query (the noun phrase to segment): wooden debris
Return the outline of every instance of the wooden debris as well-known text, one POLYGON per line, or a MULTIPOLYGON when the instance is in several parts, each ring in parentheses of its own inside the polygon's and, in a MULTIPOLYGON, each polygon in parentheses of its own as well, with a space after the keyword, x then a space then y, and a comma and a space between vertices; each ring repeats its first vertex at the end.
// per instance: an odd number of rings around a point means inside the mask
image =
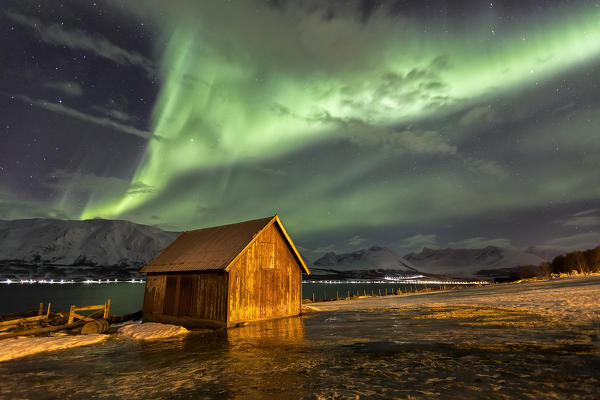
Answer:
MULTIPOLYGON (((85 331, 97 331, 87 333, 102 333, 107 331, 112 320, 127 320, 136 317, 141 317, 141 312, 131 314, 121 317, 109 317, 110 299, 101 305, 86 306, 78 307, 72 304, 67 317, 62 313, 50 313, 50 302, 48 305, 47 312, 43 316, 39 310, 38 315, 13 319, 5 321, 0 321, 0 331, 14 330, 0 335, 0 340, 13 337, 37 335, 77 328, 89 322, 96 324, 98 317, 103 318, 98 327, 88 327, 85 331), (77 314, 80 311, 87 311, 89 310, 99 310, 88 315, 77 314), (46 326, 38 326, 42 324, 46 326)), ((43 310, 43 305, 40 303, 40 310, 43 310)), ((31 315, 31 311, 23 315, 31 315)))
POLYGON ((103 318, 107 318, 109 313, 110 303, 110 298, 102 305, 96 305, 90 306, 76 307, 75 305, 71 305, 68 318, 68 324, 72 323, 75 318, 85 321, 93 321, 94 319, 87 315, 76 314, 76 311, 101 310, 103 310, 103 318))
POLYGON ((62 330, 75 328, 84 324, 86 321, 78 321, 73 323, 46 327, 20 331, 11 332, 0 335, 0 340, 5 339, 22 336, 27 336, 38 335, 40 334, 54 332, 62 330))
POLYGON ((109 322, 105 319, 96 319, 98 320, 89 321, 84 324, 81 329, 81 335, 94 334, 99 334, 104 333, 108 330, 109 326, 109 322))
POLYGON ((37 316, 27 317, 15 319, 4 321, 0 321, 0 331, 3 331, 11 329, 21 325, 22 327, 31 323, 38 323, 39 321, 48 320, 50 312, 51 303, 48 303, 47 311, 45 315, 42 314, 43 308, 43 303, 40 303, 40 307, 37 316))

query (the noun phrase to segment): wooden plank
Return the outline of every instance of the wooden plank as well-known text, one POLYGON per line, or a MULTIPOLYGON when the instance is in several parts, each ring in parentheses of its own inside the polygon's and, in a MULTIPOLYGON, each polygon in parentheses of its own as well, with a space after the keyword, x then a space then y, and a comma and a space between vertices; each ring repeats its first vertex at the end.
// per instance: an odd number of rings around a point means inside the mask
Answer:
POLYGON ((177 294, 176 290, 177 286, 178 275, 168 275, 166 278, 166 285, 164 299, 163 314, 170 315, 175 315, 176 308, 175 307, 176 300, 175 297, 177 294))
POLYGON ((74 318, 75 318, 86 321, 92 321, 95 319, 85 315, 81 315, 74 312, 73 311, 70 315, 70 321, 72 322, 74 318))
POLYGON ((182 275, 180 278, 180 286, 178 307, 177 316, 193 316, 192 309, 193 308, 192 303, 193 299, 192 298, 193 276, 189 275, 182 275))
POLYGON ((45 319, 47 318, 47 315, 37 315, 39 316, 28 317, 11 320, 5 321, 0 322, 0 326, 6 326, 17 325, 21 323, 32 322, 45 319))
POLYGON ((101 304, 103 305, 95 305, 89 306, 75 307, 74 305, 73 309, 74 311, 78 311, 97 310, 101 310, 105 309, 106 304, 101 304))
MULTIPOLYGON (((160 275, 156 276, 153 276, 152 284, 155 289, 155 296, 153 308, 154 313, 162 314, 163 312, 165 292, 166 290, 166 275, 160 275)), ((148 279, 147 282, 148 285, 148 279)))
POLYGON ((69 324, 73 322, 73 315, 75 306, 71 304, 69 312, 68 321, 67 323, 69 324))
POLYGON ((110 298, 108 298, 106 304, 105 302, 105 307, 104 311, 103 318, 108 318, 109 314, 110 305, 111 301, 110 298))
POLYGON ((156 288, 148 284, 148 280, 145 288, 143 303, 142 304, 142 310, 144 313, 155 312, 155 306, 154 308, 156 292, 156 288))

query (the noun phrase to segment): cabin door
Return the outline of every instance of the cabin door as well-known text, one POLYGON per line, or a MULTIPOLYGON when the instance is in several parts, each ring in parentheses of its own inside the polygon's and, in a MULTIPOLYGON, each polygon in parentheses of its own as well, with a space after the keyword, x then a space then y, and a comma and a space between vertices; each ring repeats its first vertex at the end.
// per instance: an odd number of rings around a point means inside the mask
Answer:
POLYGON ((178 276, 174 275, 168 275, 166 281, 166 285, 165 292, 163 313, 166 315, 176 315, 177 307, 177 296, 178 276))

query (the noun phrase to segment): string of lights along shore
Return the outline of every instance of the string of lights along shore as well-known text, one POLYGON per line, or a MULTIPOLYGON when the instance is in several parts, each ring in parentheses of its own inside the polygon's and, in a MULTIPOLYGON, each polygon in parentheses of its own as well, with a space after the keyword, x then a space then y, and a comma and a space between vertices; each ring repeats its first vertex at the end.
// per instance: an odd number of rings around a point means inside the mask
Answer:
POLYGON ((599 134, 600 110, 600 6, 598 1, 352 1, 282 0, 182 1, 62 1, 42 2, 5 0, 0 14, 0 219, 41 218, 80 219, 122 219, 176 231, 240 221, 276 213, 283 215, 301 250, 310 257, 328 251, 348 251, 374 242, 406 252, 428 247, 480 248, 490 245, 519 248, 531 245, 550 248, 591 247, 600 240, 599 134))

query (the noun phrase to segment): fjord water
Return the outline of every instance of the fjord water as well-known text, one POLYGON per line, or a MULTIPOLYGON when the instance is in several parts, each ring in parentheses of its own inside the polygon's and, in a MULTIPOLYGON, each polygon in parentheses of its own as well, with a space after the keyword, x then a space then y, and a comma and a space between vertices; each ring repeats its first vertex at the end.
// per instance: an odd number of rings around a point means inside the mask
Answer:
MULTIPOLYGON (((84 305, 103 304, 109 297, 111 301, 111 314, 120 315, 139 311, 143 300, 144 288, 144 283, 117 282, 119 283, 104 283, 42 284, 38 283, 28 284, 0 284, 0 314, 22 312, 38 309, 40 302, 46 303, 51 302, 53 310, 66 310, 72 305, 84 305)), ((303 297, 311 299, 314 293, 315 299, 333 298, 337 296, 341 298, 355 294, 382 294, 395 292, 399 290, 404 292, 426 287, 422 285, 395 283, 339 283, 333 284, 303 283, 303 297)), ((442 285, 427 284, 428 288, 437 288, 442 285)))
POLYGON ((377 311, 332 311, 275 320, 220 331, 196 331, 183 338, 143 342, 113 336, 102 344, 43 354, 0 363, 0 398, 115 398, 146 399, 173 398, 218 399, 421 398, 475 399, 484 398, 596 398, 600 373, 600 354, 598 343, 590 340, 589 327, 556 323, 546 317, 517 310, 496 309, 489 307, 441 306, 437 307, 395 308, 377 311))

